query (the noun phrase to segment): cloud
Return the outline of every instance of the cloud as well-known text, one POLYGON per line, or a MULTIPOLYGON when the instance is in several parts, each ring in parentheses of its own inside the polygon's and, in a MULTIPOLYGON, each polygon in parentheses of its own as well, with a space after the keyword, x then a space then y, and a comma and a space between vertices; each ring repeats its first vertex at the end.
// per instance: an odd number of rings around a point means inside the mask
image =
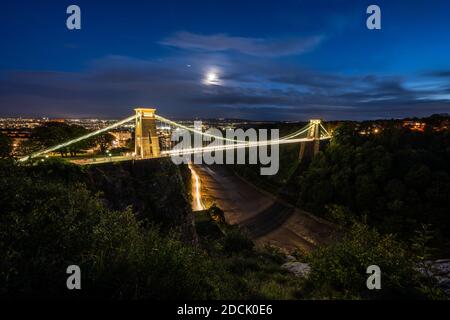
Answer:
POLYGON ((249 55, 263 57, 276 57, 281 56, 296 55, 304 53, 313 49, 320 44, 323 39, 323 36, 314 36, 302 38, 288 38, 282 39, 260 38, 250 38, 230 36, 226 34, 202 35, 186 32, 179 32, 162 41, 161 44, 189 50, 193 50, 217 52, 222 51, 234 51, 249 55))
POLYGON ((218 117, 275 120, 306 120, 313 117, 321 117, 325 119, 365 119, 391 117, 421 116, 450 111, 449 87, 450 80, 442 79, 438 84, 416 85, 423 80, 421 75, 415 79, 416 86, 408 85, 404 77, 367 74, 359 75, 348 75, 322 72, 303 68, 291 62, 252 56, 229 57, 220 53, 195 53, 161 59, 141 59, 112 55, 92 61, 86 69, 75 72, 33 71, 21 71, 11 72, 0 79, 0 108, 5 115, 68 117, 73 116, 95 116, 120 118, 128 115, 135 106, 155 106, 160 114, 172 118, 190 118, 194 117, 213 118, 218 117), (210 65, 219 69, 220 85, 205 85, 202 81, 210 65))
POLYGON ((439 71, 435 71, 424 74, 433 77, 450 77, 450 70, 441 70, 439 71))

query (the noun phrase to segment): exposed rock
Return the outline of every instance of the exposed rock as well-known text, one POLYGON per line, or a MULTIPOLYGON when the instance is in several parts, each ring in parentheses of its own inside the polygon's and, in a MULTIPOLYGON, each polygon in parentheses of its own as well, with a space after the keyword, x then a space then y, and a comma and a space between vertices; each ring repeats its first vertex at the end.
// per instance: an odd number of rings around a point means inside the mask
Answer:
POLYGON ((140 220, 158 224, 163 231, 177 230, 184 242, 197 243, 197 237, 194 225, 194 218, 182 176, 182 171, 187 169, 182 166, 176 166, 168 159, 150 159, 135 162, 131 161, 98 165, 88 167, 89 182, 94 190, 101 190, 106 203, 111 209, 122 210, 130 206, 140 220))
POLYGON ((310 272, 310 268, 309 264, 296 261, 285 262, 281 267, 281 268, 289 271, 293 273, 297 276, 299 277, 303 277, 307 278, 310 272))
POLYGON ((450 263, 450 259, 437 259, 439 260, 435 260, 434 263, 448 263, 446 262, 450 263))
POLYGON ((425 266, 416 269, 424 275, 430 276, 435 278, 439 286, 448 294, 450 294, 450 259, 441 259, 433 261, 425 261, 425 266))
POLYGON ((439 275, 449 275, 450 273, 450 260, 445 260, 441 259, 443 260, 437 260, 432 264, 433 270, 434 271, 439 275))
POLYGON ((296 261, 296 258, 295 257, 291 255, 287 255, 286 257, 287 261, 296 261))
POLYGON ((450 294, 450 279, 448 278, 446 278, 439 281, 439 286, 443 289, 446 294, 450 294))

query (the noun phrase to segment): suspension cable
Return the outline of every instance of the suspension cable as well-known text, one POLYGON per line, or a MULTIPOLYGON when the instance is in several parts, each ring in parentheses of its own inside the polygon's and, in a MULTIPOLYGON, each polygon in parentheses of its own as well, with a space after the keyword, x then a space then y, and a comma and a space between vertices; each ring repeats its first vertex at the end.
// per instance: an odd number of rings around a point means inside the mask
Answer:
POLYGON ((320 125, 320 126, 325 132, 328 137, 331 137, 331 135, 325 128, 321 122, 320 125))
POLYGON ((135 119, 137 115, 133 115, 133 116, 127 118, 102 129, 98 130, 82 136, 68 141, 52 147, 32 154, 19 159, 20 163, 28 160, 45 154, 68 146, 81 141, 92 137, 120 126, 126 123, 135 119))
MULTIPOLYGON (((192 132, 197 134, 206 136, 220 140, 229 141, 234 143, 237 142, 243 143, 247 143, 249 141, 237 140, 231 139, 213 135, 184 125, 180 124, 176 122, 160 116, 155 114, 155 118, 160 121, 163 122, 167 123, 173 126, 181 128, 192 132)), ((284 140, 292 138, 297 136, 308 131, 310 129, 310 125, 307 125, 306 127, 295 132, 287 135, 279 139, 280 140, 284 140)))
MULTIPOLYGON (((20 162, 22 162, 71 145, 73 144, 92 137, 110 130, 136 119, 136 114, 127 118, 117 122, 107 127, 98 130, 77 138, 68 141, 44 150, 39 151, 19 159, 20 162)), ((155 115, 155 119, 167 124, 184 129, 197 134, 220 140, 236 143, 241 143, 240 147, 256 145, 249 141, 232 139, 211 134, 183 125, 158 115, 155 115)), ((259 141, 257 145, 270 145, 278 142, 279 144, 290 143, 285 141, 300 142, 305 140, 303 139, 292 139, 310 130, 311 126, 310 124, 301 129, 276 140, 259 141)), ((324 130, 328 137, 331 136, 320 122, 320 127, 324 130)))

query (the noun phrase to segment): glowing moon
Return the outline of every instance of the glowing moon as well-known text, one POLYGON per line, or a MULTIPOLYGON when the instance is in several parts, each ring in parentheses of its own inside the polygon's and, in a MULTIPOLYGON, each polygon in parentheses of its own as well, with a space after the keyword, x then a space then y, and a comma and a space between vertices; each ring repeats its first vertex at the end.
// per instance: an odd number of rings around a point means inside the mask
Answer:
POLYGON ((216 85, 220 84, 220 81, 218 73, 215 71, 211 71, 207 72, 204 79, 204 83, 208 85, 216 85))

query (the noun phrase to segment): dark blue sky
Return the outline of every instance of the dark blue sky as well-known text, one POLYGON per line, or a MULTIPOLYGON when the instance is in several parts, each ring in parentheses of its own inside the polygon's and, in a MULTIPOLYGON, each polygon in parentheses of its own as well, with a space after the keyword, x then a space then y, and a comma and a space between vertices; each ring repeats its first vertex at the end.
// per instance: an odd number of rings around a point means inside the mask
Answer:
POLYGON ((136 106, 155 106, 160 114, 172 117, 223 117, 284 120, 302 120, 314 117, 329 119, 364 119, 421 116, 450 111, 450 1, 352 1, 348 0, 290 1, 254 1, 250 0, 204 1, 80 1, 16 1, 2 4, 0 15, 0 37, 3 41, 0 56, 0 114, 15 116, 77 117, 82 116, 124 117, 136 106), (366 28, 366 7, 371 4, 380 5, 382 13, 382 30, 371 31, 366 28), (66 7, 71 4, 79 5, 82 12, 82 30, 70 31, 66 28, 66 7))

